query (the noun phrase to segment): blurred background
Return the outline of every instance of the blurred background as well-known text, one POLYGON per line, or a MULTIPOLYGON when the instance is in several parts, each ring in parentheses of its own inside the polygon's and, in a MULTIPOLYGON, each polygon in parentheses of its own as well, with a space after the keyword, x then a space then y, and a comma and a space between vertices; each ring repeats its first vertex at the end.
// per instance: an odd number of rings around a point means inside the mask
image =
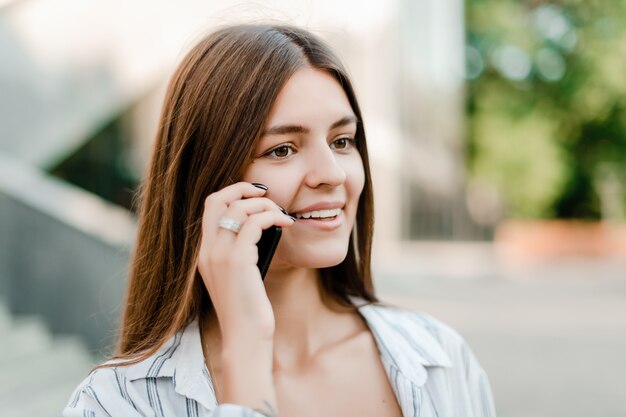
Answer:
POLYGON ((376 191, 375 283, 381 299, 429 313, 455 327, 468 341, 490 375, 499 417, 626 416, 626 2, 611 0, 420 0, 356 1, 304 0, 251 2, 183 0, 171 1, 0 0, 0 334, 0 404, 7 417, 57 415, 80 380, 114 345, 135 226, 133 194, 145 170, 167 82, 177 63, 200 36, 220 24, 274 19, 306 27, 330 42, 350 69, 363 110, 376 191))

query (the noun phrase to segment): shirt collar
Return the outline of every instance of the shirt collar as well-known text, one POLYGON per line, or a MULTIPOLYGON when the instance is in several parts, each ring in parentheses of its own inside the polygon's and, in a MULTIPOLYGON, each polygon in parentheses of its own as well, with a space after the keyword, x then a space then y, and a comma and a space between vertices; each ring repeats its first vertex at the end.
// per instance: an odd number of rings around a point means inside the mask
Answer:
POLYGON ((437 326, 424 315, 381 304, 370 303, 360 298, 353 297, 352 301, 361 315, 366 321, 376 341, 383 362, 405 376, 417 386, 422 386, 426 382, 428 373, 424 367, 451 367, 452 363, 448 355, 437 338, 437 326))
MULTIPOLYGON (((427 380, 427 372, 425 367, 451 367, 451 361, 436 337, 436 326, 424 316, 393 307, 370 303, 360 298, 352 297, 351 300, 367 324, 375 339, 382 361, 389 367, 403 375, 417 386, 422 386, 427 380)), ((180 333, 171 338, 154 354, 145 360, 129 367, 126 374, 128 379, 171 377, 176 392, 186 397, 197 401, 209 410, 217 406, 216 400, 205 363, 198 323, 195 319, 180 333)))
POLYGON ((180 333, 171 338, 152 355, 140 363, 130 366, 126 373, 127 378, 132 381, 143 378, 154 378, 169 377, 173 379, 174 388, 176 392, 188 398, 195 400, 209 410, 217 406, 215 397, 206 368, 199 328, 198 320, 194 320, 180 333), (211 396, 206 395, 210 392, 211 396))

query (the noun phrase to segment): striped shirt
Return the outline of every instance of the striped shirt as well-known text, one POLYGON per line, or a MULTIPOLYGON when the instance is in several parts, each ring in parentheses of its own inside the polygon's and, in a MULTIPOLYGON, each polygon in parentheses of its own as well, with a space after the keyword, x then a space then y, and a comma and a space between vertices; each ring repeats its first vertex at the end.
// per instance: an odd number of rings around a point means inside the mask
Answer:
MULTIPOLYGON (((377 304, 366 304, 355 298, 359 312, 365 320, 376 341, 382 363, 404 417, 483 417, 496 416, 491 391, 485 373, 461 336, 449 327, 426 314, 377 304)), ((142 416, 171 417, 264 417, 250 408, 233 404, 217 404, 210 376, 205 364, 197 320, 173 337, 149 358, 134 365, 100 368, 92 372, 76 389, 63 413, 63 417, 137 417, 142 416)))

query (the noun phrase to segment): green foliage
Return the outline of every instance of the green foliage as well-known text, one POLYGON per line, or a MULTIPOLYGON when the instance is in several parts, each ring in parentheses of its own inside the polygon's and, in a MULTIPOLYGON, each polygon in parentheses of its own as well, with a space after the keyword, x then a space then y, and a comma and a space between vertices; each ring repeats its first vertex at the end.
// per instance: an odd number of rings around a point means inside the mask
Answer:
POLYGON ((471 181, 492 184, 498 189, 505 202, 510 215, 516 217, 599 218, 606 203, 605 184, 618 184, 610 189, 619 196, 623 212, 626 177, 626 1, 558 1, 467 0, 467 30, 468 124, 469 128, 468 161, 471 181))

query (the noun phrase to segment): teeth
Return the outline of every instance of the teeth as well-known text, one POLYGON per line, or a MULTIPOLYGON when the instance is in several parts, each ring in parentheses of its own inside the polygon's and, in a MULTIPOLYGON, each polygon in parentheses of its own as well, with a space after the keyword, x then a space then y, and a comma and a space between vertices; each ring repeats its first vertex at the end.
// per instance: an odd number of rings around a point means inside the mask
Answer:
POLYGON ((335 209, 323 210, 317 210, 309 212, 295 214, 295 218, 302 218, 306 219, 311 218, 329 218, 337 216, 341 211, 340 207, 335 209))

